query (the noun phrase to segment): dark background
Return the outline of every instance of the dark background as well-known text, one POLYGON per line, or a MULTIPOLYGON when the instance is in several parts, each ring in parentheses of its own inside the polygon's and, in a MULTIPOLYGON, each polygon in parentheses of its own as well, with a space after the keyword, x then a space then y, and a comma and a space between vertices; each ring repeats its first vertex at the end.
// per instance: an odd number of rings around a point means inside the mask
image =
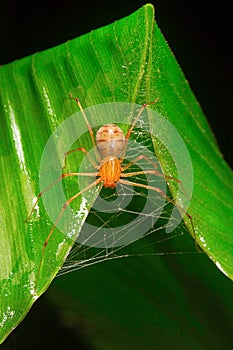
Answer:
MULTIPOLYGON (((228 163, 232 165, 232 48, 232 13, 229 0, 223 0, 216 4, 209 0, 204 1, 196 0, 191 2, 163 0, 159 1, 149 1, 155 5, 155 15, 157 23, 165 36, 192 87, 195 94, 203 109, 220 146, 222 152, 228 163)), ((88 1, 82 2, 71 0, 48 0, 50 1, 31 2, 13 1, 0 3, 0 64, 4 64, 59 44, 117 20, 128 15, 147 3, 147 1, 127 1, 121 2, 100 1, 94 4, 88 1)), ((47 349, 47 340, 56 338, 57 343, 53 345, 58 349, 71 348, 71 344, 80 349, 89 349, 81 340, 73 339, 73 334, 66 329, 62 329, 56 318, 57 311, 49 305, 45 294, 36 304, 23 322, 4 344, 0 349, 28 349, 32 346, 39 349, 43 345, 47 349), (37 340, 32 344, 28 339, 32 339, 37 340), (27 329, 31 330, 29 335, 27 329)))

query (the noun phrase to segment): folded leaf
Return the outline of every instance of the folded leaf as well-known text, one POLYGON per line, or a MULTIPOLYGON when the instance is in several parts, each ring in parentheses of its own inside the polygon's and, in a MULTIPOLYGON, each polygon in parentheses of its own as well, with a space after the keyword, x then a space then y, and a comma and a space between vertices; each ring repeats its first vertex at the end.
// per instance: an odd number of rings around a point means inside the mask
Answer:
MULTIPOLYGON (((197 242, 215 263, 229 278, 233 278, 232 185, 232 173, 222 156, 201 109, 194 96, 176 61, 154 20, 153 6, 147 5, 128 17, 59 46, 0 67, 1 126, 0 131, 0 172, 1 176, 0 197, 0 219, 1 223, 0 252, 1 256, 0 277, 1 300, 0 305, 0 341, 4 340, 9 333, 19 324, 37 298, 46 290, 60 268, 73 245, 73 239, 66 238, 57 227, 45 250, 44 243, 53 224, 40 199, 29 221, 25 222, 33 206, 33 201, 41 190, 39 179, 39 171, 42 157, 48 139, 66 119, 78 111, 78 107, 70 97, 70 93, 81 100, 84 108, 103 103, 116 102, 139 104, 159 99, 157 103, 148 107, 164 117, 170 123, 183 139, 191 158, 194 183, 193 192, 188 211, 192 218, 197 242), (44 257, 38 280, 37 275, 43 253, 44 257)), ((176 173, 175 165, 166 153, 157 138, 152 137, 155 151, 165 175, 175 177, 176 173)), ((76 234, 81 230, 90 209, 98 193, 98 187, 88 193, 88 199, 84 204, 82 195, 77 201, 75 209, 82 209, 81 217, 76 226, 76 234)), ((149 120, 151 135, 159 135, 153 115, 149 120)), ((77 172, 83 158, 78 153, 76 159, 69 162, 77 172)), ((87 148, 92 145, 88 133, 83 139, 82 145, 87 148)), ((194 236, 189 217, 183 218, 192 236, 194 236)), ((175 198, 176 184, 170 182, 168 187, 175 198)), ((62 172, 62 159, 58 173, 62 172)), ((130 123, 130 117, 122 123, 130 123)), ((57 202, 55 197, 49 199, 57 202)), ((48 182, 50 177, 48 169, 48 182)))

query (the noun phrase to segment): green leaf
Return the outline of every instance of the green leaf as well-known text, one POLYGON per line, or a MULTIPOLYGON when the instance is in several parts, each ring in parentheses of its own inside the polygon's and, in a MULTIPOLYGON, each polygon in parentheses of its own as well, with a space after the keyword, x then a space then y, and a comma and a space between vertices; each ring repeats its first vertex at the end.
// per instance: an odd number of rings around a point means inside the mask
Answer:
MULTIPOLYGON (((73 240, 64 237, 63 233, 56 229, 46 249, 38 281, 37 276, 43 250, 43 245, 53 224, 50 220, 41 200, 29 221, 25 222, 32 207, 34 199, 41 190, 39 182, 40 164, 46 144, 50 136, 63 122, 79 109, 69 95, 71 93, 80 99, 84 108, 107 102, 127 102, 141 104, 159 98, 158 104, 149 107, 157 111, 169 121, 179 133, 186 145, 191 157, 194 175, 193 195, 188 212, 192 217, 195 228, 197 242, 222 271, 229 277, 233 278, 232 255, 232 172, 224 161, 201 110, 171 52, 153 19, 154 14, 152 5, 146 5, 135 13, 121 20, 57 47, 0 67, 1 125, 0 131, 1 153, 0 171, 1 177, 0 210, 1 232, 0 249, 1 255, 0 278, 1 301, 0 310, 0 341, 3 341, 10 331, 16 327, 26 314, 36 299, 46 290, 62 264, 73 244, 73 240)), ((153 140, 157 156, 166 175, 175 177, 176 171, 174 163, 164 156, 164 150, 155 136, 153 140)), ((79 224, 80 230, 98 191, 90 191, 79 224)), ((72 157, 70 163, 76 170, 83 157, 77 153, 76 164, 72 157)), ((150 118, 151 134, 157 136, 156 122, 150 118)), ((85 136, 82 140, 83 147, 91 147, 90 138, 85 136)), ((175 196, 177 186, 171 182, 169 186, 171 193, 175 196)), ((192 235, 190 220, 184 216, 184 220, 192 235)), ((81 196, 76 203, 76 208, 81 205, 81 196)))

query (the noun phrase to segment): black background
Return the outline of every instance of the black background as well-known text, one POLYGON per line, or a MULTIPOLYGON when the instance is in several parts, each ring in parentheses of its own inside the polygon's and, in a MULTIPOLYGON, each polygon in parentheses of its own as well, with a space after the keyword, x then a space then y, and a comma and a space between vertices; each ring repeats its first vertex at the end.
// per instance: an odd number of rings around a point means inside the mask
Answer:
MULTIPOLYGON (((159 1, 151 1, 155 7, 155 15, 157 23, 168 41, 194 92, 201 105, 215 135, 225 159, 232 164, 232 32, 232 13, 229 0, 223 0, 217 4, 209 0, 205 1, 196 0, 191 2, 163 0, 159 1)), ((121 2, 100 1, 94 3, 88 1, 82 2, 71 0, 51 0, 47 1, 34 2, 10 1, 0 5, 0 64, 5 64, 14 60, 57 45, 128 15, 142 6, 147 1, 127 1, 121 2)), ((30 344, 29 339, 35 339, 31 345, 34 349, 40 348, 46 344, 46 339, 53 339, 53 332, 56 332, 57 344, 53 345, 58 349, 71 348, 71 344, 77 344, 77 340, 72 339, 72 335, 67 330, 59 328, 56 321, 56 310, 50 308, 43 295, 23 322, 18 328, 7 340, 1 348, 6 349, 27 349, 30 344), (31 325, 30 335, 25 331, 31 325)), ((88 349, 80 340, 78 349, 88 349)))

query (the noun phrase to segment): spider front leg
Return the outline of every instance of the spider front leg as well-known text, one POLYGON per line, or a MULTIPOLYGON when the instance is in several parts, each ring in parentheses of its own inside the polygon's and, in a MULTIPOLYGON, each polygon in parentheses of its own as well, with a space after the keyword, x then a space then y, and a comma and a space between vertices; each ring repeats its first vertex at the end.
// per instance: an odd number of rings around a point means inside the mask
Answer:
POLYGON ((157 98, 153 101, 148 103, 144 103, 140 109, 132 124, 127 133, 125 139, 128 140, 136 124, 145 108, 150 105, 156 104, 159 99, 160 98, 157 98))
POLYGON ((120 159, 120 163, 121 162, 124 160, 127 149, 127 143, 133 130, 141 115, 146 107, 153 104, 156 104, 159 99, 160 98, 156 98, 153 102, 145 103, 143 104, 133 122, 129 128, 126 134, 125 139, 125 146, 124 150, 120 159))
POLYGON ((83 109, 79 99, 77 97, 73 97, 73 96, 70 92, 70 98, 74 100, 77 104, 80 110, 87 127, 91 138, 92 144, 93 145, 96 158, 100 163, 101 159, 101 158, 96 148, 96 143, 93 130, 83 109))

